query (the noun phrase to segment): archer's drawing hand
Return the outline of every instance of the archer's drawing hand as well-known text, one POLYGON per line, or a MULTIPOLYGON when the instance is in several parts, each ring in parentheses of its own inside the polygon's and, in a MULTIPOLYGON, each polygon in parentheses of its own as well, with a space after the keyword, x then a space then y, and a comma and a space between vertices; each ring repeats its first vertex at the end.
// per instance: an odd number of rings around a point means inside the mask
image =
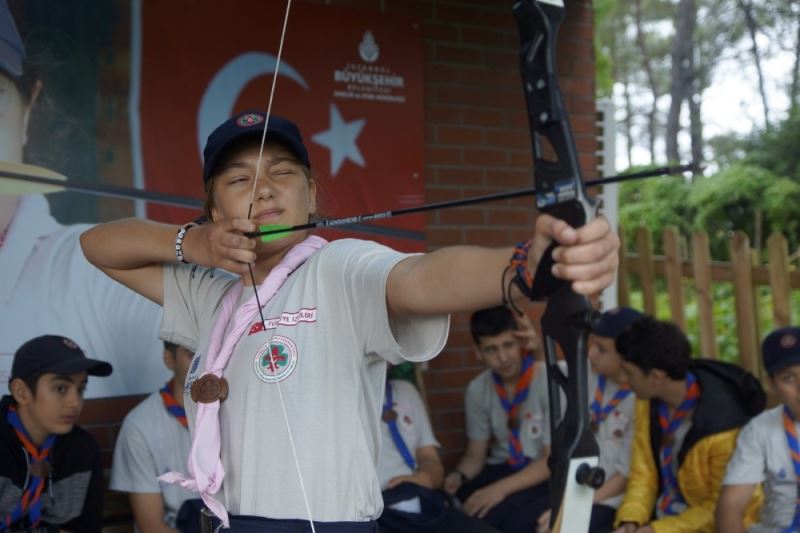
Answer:
POLYGON ((252 238, 245 237, 243 233, 255 231, 256 227, 252 221, 247 219, 233 218, 208 223, 193 227, 187 232, 184 242, 184 252, 188 261, 205 267, 220 268, 233 273, 244 274, 248 272, 247 265, 256 261, 256 241, 252 238))

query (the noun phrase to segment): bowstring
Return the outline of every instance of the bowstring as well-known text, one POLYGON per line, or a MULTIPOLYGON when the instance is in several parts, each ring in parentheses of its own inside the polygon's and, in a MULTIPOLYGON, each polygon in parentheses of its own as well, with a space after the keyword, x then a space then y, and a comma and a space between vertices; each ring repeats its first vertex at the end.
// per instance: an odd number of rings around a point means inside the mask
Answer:
MULTIPOLYGON (((276 86, 278 78, 292 0, 287 0, 287 2, 276 61, 275 71, 270 90, 267 108, 257 161, 247 218, 251 218, 261 165, 276 86)), ((291 426, 288 415, 280 381, 276 380, 275 384, 277 388, 281 409, 288 435, 291 450, 296 469, 301 490, 312 533, 316 533, 309 501, 302 473, 291 426)), ((253 288, 260 319, 262 324, 266 329, 266 322, 258 293, 258 288, 251 263, 247 263, 248 269, 253 288)), ((277 369, 275 354, 269 349, 272 368, 277 369)))

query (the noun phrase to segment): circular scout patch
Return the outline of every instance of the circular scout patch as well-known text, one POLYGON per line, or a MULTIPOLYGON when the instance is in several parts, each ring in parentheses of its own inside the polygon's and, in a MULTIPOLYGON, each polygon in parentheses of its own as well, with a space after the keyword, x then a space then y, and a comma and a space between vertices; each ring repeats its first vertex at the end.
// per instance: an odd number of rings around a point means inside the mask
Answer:
POLYGON ((264 117, 262 115, 254 113, 248 113, 238 118, 236 122, 238 126, 244 127, 248 127, 262 123, 264 121, 264 117))
POLYGON ((275 335, 270 342, 266 343, 259 348, 254 359, 254 370, 259 379, 267 383, 274 383, 285 380, 293 371, 297 363, 298 357, 297 347, 291 339, 279 335, 275 335))
POLYGON ((780 342, 781 347, 785 349, 789 349, 794 347, 797 343, 797 338, 792 333, 787 333, 781 337, 780 342))

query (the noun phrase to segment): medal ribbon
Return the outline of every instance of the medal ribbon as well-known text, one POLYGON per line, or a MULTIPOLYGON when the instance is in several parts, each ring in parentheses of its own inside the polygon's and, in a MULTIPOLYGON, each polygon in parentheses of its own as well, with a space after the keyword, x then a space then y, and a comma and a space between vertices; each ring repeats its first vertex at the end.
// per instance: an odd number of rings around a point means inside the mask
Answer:
POLYGON ((798 442, 794 416, 786 405, 784 405, 783 414, 783 423, 788 446, 795 472, 796 478, 798 485, 798 492, 792 524, 788 528, 784 529, 782 533, 786 533, 795 532, 800 530, 800 445, 798 442))
POLYGON ((695 407, 700 394, 700 390, 695 374, 688 372, 686 386, 687 390, 685 398, 670 419, 667 404, 659 401, 658 411, 659 423, 662 435, 661 454, 662 497, 659 503, 659 508, 662 513, 669 515, 679 514, 672 506, 676 503, 685 503, 681 494, 673 465, 674 455, 674 441, 673 436, 678 427, 688 414, 695 407))
POLYGON ((41 523, 41 514, 42 506, 41 495, 46 484, 49 470, 49 456, 56 439, 56 435, 51 435, 47 437, 41 447, 37 447, 24 427, 17 413, 16 406, 10 406, 7 413, 7 421, 13 428, 20 442, 28 454, 28 469, 30 477, 21 499, 0 523, 0 532, 10 527, 27 515, 29 517, 30 527, 35 528, 41 523), (48 466, 42 468, 30 468, 39 463, 44 463, 48 466))
POLYGON ((598 425, 604 421, 614 410, 631 392, 630 388, 627 384, 621 385, 619 389, 607 404, 603 405, 606 382, 606 377, 599 374, 597 385, 595 389, 594 399, 590 405, 592 413, 591 417, 594 424, 598 425))
POLYGON ((397 413, 393 408, 393 394, 391 385, 387 379, 385 390, 385 400, 383 406, 383 420, 387 425, 395 445, 403 458, 404 462, 408 465, 412 472, 416 470, 416 463, 413 455, 406 444, 399 430, 397 422, 397 413))
POLYGON ((163 388, 159 390, 163 403, 168 413, 175 417, 182 426, 188 429, 188 423, 186 413, 184 407, 179 404, 172 393, 172 389, 174 381, 174 378, 167 382, 163 388))
POLYGON ((533 357, 530 353, 523 358, 521 372, 516 384, 513 398, 509 401, 506 394, 506 390, 502 378, 492 371, 492 378, 494 382, 496 393, 507 416, 509 431, 509 455, 508 464, 515 470, 521 469, 528 464, 529 460, 524 454, 520 436, 519 412, 521 404, 528 398, 530 385, 534 377, 535 369, 533 357))

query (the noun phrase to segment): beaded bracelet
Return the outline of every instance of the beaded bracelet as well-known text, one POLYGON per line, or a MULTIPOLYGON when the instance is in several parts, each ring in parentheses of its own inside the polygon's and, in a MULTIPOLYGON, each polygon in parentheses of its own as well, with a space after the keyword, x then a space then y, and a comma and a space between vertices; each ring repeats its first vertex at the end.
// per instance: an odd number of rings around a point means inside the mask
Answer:
POLYGON ((189 229, 197 225, 196 223, 191 222, 181 226, 177 233, 175 243, 176 259, 180 262, 185 264, 189 264, 184 258, 183 247, 183 243, 185 236, 189 229))

